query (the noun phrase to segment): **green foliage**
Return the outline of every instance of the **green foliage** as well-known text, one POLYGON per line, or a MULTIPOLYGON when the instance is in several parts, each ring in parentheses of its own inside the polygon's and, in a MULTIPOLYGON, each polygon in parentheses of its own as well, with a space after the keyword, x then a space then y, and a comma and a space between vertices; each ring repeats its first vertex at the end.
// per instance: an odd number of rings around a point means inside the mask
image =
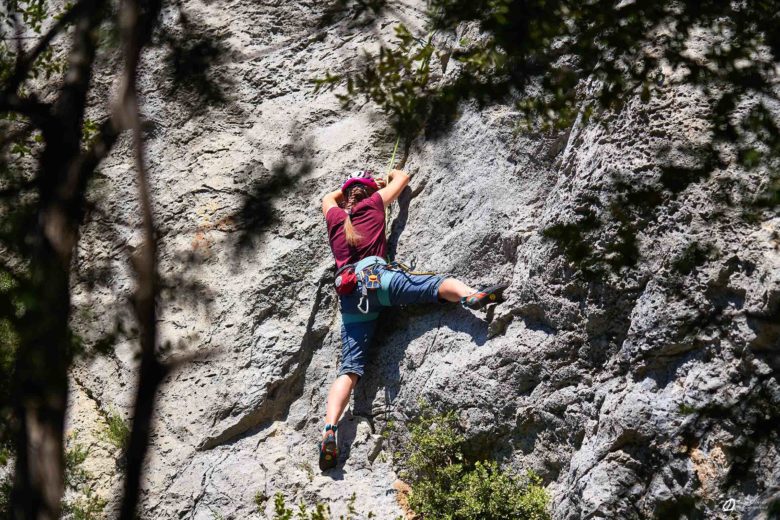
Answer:
POLYGON ((262 514, 264 510, 266 504, 269 498, 264 492, 258 491, 254 497, 254 502, 259 513, 262 514))
POLYGON ((298 506, 297 511, 287 506, 283 494, 280 492, 275 495, 274 500, 275 520, 291 520, 295 518, 298 520, 328 520, 330 517, 330 508, 320 503, 316 504, 313 510, 309 511, 306 505, 302 501, 298 506))
POLYGON ((66 496, 63 500, 62 505, 63 515, 67 515, 72 520, 98 520, 103 518, 103 514, 106 504, 106 500, 98 496, 93 489, 94 476, 82 467, 89 454, 88 449, 77 443, 77 434, 72 434, 68 440, 68 444, 65 454, 65 480, 66 496))
POLYGON ((284 496, 280 491, 274 496, 274 509, 275 513, 274 520, 291 520, 293 517, 294 511, 287 507, 284 496))
POLYGON ((63 515, 71 515, 70 520, 100 520, 104 517, 103 513, 107 504, 106 500, 98 496, 90 489, 85 488, 82 496, 68 500, 63 503, 63 515))
POLYGON ((0 20, 5 25, 12 28, 14 24, 12 16, 15 14, 21 17, 21 21, 32 30, 37 33, 41 33, 42 25, 47 17, 48 9, 46 0, 7 0, 3 10, 0 14, 0 20))
POLYGON ((88 455, 88 449, 77 443, 77 435, 73 434, 69 439, 70 446, 66 449, 65 456, 65 488, 76 489, 87 481, 89 477, 88 473, 82 466, 88 455))
POLYGON ((465 457, 463 448, 466 439, 459 430, 454 412, 434 414, 425 407, 420 417, 410 425, 410 439, 403 477, 411 481, 410 508, 426 519, 471 520, 545 520, 550 518, 548 510, 549 496, 542 484, 540 478, 530 471, 522 477, 501 469, 495 461, 469 460, 465 457))
MULTIPOLYGON (((296 509, 288 506, 282 493, 279 492, 274 495, 274 520, 331 520, 331 512, 329 506, 318 502, 311 510, 301 501, 296 509)), ((355 506, 356 496, 354 493, 347 502, 347 515, 340 515, 338 520, 353 520, 359 518, 355 506)), ((267 498, 263 493, 258 492, 255 496, 255 501, 258 513, 263 514, 265 505, 267 498)), ((374 514, 369 511, 366 518, 374 518, 374 514)))
MULTIPOLYGON (((16 31, 14 17, 20 23, 19 28, 21 33, 27 32, 36 35, 42 35, 44 24, 49 20, 60 18, 63 13, 51 14, 47 0, 8 0, 0 14, 0 23, 3 27, 3 35, 12 34, 16 31)), ((27 77, 48 80, 53 76, 64 71, 66 63, 65 57, 55 57, 55 47, 48 46, 39 54, 29 70, 27 77)), ((1 38, 0 43, 0 82, 7 80, 13 73, 18 50, 15 40, 11 38, 1 38)), ((70 9, 70 4, 66 3, 63 12, 70 9)))
POLYGON ((680 403, 678 407, 678 410, 681 415, 691 415, 695 413, 698 411, 695 407, 688 405, 684 403, 680 403))
POLYGON ((95 121, 89 119, 85 119, 82 125, 82 141, 86 146, 93 140, 98 133, 99 129, 99 124, 95 121))
POLYGON ((124 451, 128 445, 131 431, 129 426, 116 409, 111 409, 105 415, 105 419, 107 424, 107 428, 104 433, 104 439, 115 447, 124 451))
MULTIPOLYGON (((622 108, 627 99, 638 98, 646 103, 669 85, 696 85, 709 97, 712 138, 708 152, 717 156, 720 142, 735 145, 741 164, 752 169, 780 156, 780 131, 769 107, 777 104, 778 94, 773 86, 780 61, 780 38, 776 29, 780 13, 773 2, 665 1, 636 0, 631 2, 555 0, 432 0, 429 4, 428 25, 418 36, 402 24, 396 27, 396 42, 381 47, 377 55, 365 56, 356 71, 313 80, 318 88, 346 85, 346 93, 340 96, 345 106, 357 99, 371 100, 389 115, 392 125, 408 140, 424 126, 446 124, 457 116, 458 104, 464 100, 488 101, 514 99, 528 128, 558 130, 570 127, 578 115, 584 119, 622 108), (433 74, 433 63, 443 73, 433 74)), ((768 191, 755 202, 767 205, 778 200, 778 176, 773 174, 768 191)), ((684 173, 705 177, 717 166, 717 161, 708 161, 703 169, 684 173)), ((350 2, 338 2, 343 8, 350 2)))
POLYGON ((403 24, 395 27, 397 46, 391 50, 382 46, 375 61, 369 56, 365 57, 361 74, 341 76, 328 73, 325 78, 314 79, 315 91, 337 85, 343 80, 346 85, 347 94, 336 94, 344 107, 348 108, 354 104, 356 98, 361 95, 375 102, 391 119, 392 124, 399 135, 410 136, 416 134, 422 127, 431 110, 430 99, 432 95, 430 80, 430 63, 435 49, 432 43, 432 34, 425 39, 416 38, 403 24))

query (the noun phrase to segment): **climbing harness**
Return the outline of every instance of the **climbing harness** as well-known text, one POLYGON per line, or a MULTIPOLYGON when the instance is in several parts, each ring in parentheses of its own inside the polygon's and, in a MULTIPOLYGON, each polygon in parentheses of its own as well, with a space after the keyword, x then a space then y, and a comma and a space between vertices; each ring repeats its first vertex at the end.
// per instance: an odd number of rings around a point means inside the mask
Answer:
POLYGON ((386 293, 392 274, 382 276, 381 272, 383 266, 387 265, 385 260, 377 256, 372 256, 360 260, 355 266, 355 271, 359 282, 361 293, 357 308, 362 314, 369 314, 369 291, 379 291, 378 296, 381 304, 389 304, 389 300, 386 293), (383 288, 385 292, 381 292, 383 288))
POLYGON ((334 286, 339 296, 346 296, 350 294, 359 286, 360 290, 360 297, 357 307, 361 314, 368 315, 370 310, 369 296, 371 291, 376 291, 377 299, 382 306, 390 306, 389 292, 390 282, 395 275, 399 273, 414 275, 436 275, 437 273, 430 271, 415 271, 414 261, 411 266, 398 261, 387 263, 383 258, 376 256, 369 256, 354 264, 343 265, 337 272, 334 281, 334 286))

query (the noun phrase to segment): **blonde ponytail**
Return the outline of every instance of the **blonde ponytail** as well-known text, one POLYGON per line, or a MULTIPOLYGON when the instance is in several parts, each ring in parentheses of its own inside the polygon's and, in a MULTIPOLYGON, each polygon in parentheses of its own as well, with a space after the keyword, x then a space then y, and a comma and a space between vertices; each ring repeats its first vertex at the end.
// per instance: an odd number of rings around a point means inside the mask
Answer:
POLYGON ((352 246, 358 246, 361 241, 363 237, 358 233, 351 221, 350 215, 348 214, 344 222, 344 227, 345 237, 348 244, 352 246))

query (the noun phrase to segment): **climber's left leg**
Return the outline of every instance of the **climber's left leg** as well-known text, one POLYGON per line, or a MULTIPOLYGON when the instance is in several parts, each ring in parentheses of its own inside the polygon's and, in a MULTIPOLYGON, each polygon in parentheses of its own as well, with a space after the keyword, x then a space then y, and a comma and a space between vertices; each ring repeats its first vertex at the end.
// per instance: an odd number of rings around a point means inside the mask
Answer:
POLYGON ((503 291, 508 287, 504 284, 496 285, 480 290, 476 290, 456 278, 444 278, 438 275, 426 274, 414 274, 404 271, 393 271, 387 287, 387 296, 390 305, 405 305, 421 303, 450 302, 459 302, 465 307, 472 309, 479 309, 490 303, 496 303, 501 300, 503 291))
POLYGON ((441 299, 450 302, 460 302, 462 298, 466 297, 476 292, 475 290, 456 278, 448 278, 443 281, 439 287, 438 296, 441 299))
POLYGON ((425 274, 414 274, 403 271, 390 271, 391 277, 387 289, 387 304, 394 306, 430 303, 434 303, 447 300, 440 297, 440 288, 446 280, 442 277, 437 275, 425 274))

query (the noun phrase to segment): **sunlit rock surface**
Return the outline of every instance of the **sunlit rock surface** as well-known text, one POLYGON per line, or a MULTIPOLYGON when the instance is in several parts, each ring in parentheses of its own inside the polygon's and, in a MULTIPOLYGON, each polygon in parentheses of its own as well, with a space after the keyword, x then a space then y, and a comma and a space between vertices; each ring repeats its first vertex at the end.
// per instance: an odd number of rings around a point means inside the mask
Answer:
MULTIPOLYGON (((292 502, 327 502, 338 516, 354 493, 358 512, 392 519, 402 514, 393 485, 392 452, 404 448, 403 421, 416 413, 419 400, 457 410, 475 452, 499 458, 508 467, 535 469, 550 487, 554 518, 717 518, 730 498, 738 514, 761 519, 780 482, 778 354, 780 339, 780 219, 745 214, 745 198, 760 189, 761 173, 736 169, 733 151, 723 150, 726 165, 703 177, 701 150, 709 135, 700 95, 671 86, 646 104, 630 98, 619 112, 555 135, 524 132, 511 102, 481 108, 465 103, 450 129, 416 139, 405 167, 413 174, 410 189, 393 208, 392 248, 396 257, 425 269, 454 275, 476 286, 501 281, 510 284, 505 302, 486 313, 472 313, 451 304, 384 313, 365 378, 360 383, 339 432, 343 463, 331 474, 319 474, 316 452, 327 390, 337 371, 340 343, 337 303, 330 285, 333 267, 318 201, 350 171, 362 167, 383 171, 396 140, 384 116, 368 104, 344 111, 332 91, 315 93, 309 79, 352 68, 359 52, 391 41, 395 22, 422 27, 425 2, 397 2, 374 23, 342 18, 325 23, 323 2, 234 1, 181 3, 189 21, 224 51, 213 72, 224 86, 224 104, 208 107, 191 91, 170 92, 160 49, 149 52, 142 82, 149 159, 164 281, 160 329, 170 357, 187 356, 162 387, 143 490, 142 518, 261 518, 272 511, 272 495, 280 491, 292 502), (396 425, 387 440, 381 435, 391 418, 396 425)), ((75 322, 89 343, 112 331, 119 316, 128 328, 112 354, 83 361, 76 370, 70 427, 87 433, 99 456, 99 492, 114 504, 121 488, 110 450, 95 432, 98 410, 131 413, 137 348, 129 311, 132 277, 127 255, 141 242, 140 217, 127 141, 102 166, 77 262, 83 275, 74 282, 75 322)), ((167 25, 179 15, 172 9, 164 14, 167 25)))

